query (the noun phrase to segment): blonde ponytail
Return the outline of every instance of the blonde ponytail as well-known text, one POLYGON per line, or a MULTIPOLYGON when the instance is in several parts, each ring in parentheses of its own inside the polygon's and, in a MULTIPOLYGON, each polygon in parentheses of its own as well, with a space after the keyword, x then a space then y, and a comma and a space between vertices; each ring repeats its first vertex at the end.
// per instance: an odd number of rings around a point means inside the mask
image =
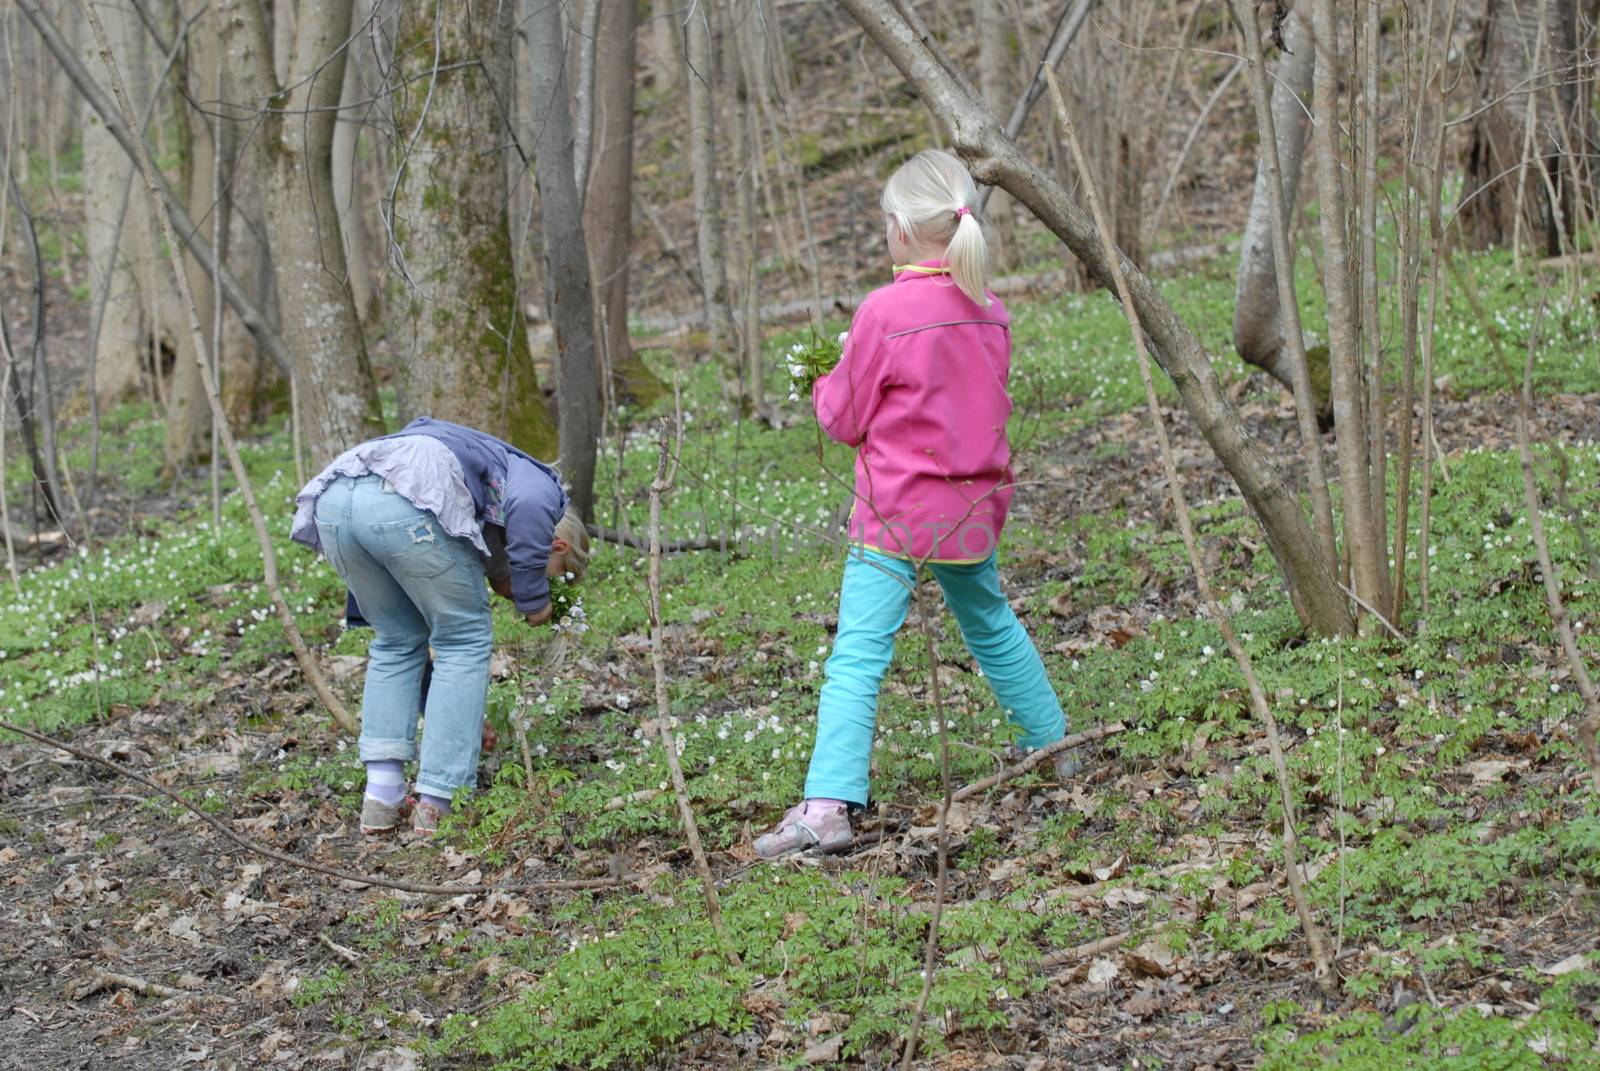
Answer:
POLYGON ((986 289, 990 258, 984 229, 973 209, 977 202, 976 186, 966 168, 952 154, 939 150, 925 150, 904 163, 890 178, 882 195, 881 208, 906 237, 909 246, 943 258, 956 285, 980 307, 991 304, 986 289))
POLYGON ((947 247, 945 257, 953 280, 960 289, 977 304, 986 307, 991 303, 985 290, 989 269, 989 254, 983 229, 976 216, 967 212, 960 214, 954 233, 947 247))

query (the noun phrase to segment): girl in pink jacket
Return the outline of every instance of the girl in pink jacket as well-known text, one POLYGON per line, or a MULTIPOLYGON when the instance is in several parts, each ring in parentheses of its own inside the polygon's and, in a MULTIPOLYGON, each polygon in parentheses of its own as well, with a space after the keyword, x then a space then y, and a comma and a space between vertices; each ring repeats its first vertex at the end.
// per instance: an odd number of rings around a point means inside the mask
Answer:
MULTIPOLYGON (((996 551, 1013 489, 1008 438, 1010 339, 1007 311, 985 287, 989 259, 983 229, 974 213, 978 191, 964 166, 949 153, 930 149, 897 169, 881 197, 895 281, 869 295, 855 313, 838 366, 814 385, 813 400, 819 423, 831 438, 857 448, 850 544, 841 590, 838 632, 820 696, 817 733, 803 800, 754 845, 768 859, 814 847, 835 850, 852 840, 848 811, 866 804, 878 692, 921 565, 932 571, 971 651, 1009 719, 1021 727, 1023 748, 1039 748, 1062 738, 1067 723, 1038 653, 1000 590, 996 551)), ((1076 772, 1078 759, 1067 755, 1056 762, 1059 776, 1076 772)))

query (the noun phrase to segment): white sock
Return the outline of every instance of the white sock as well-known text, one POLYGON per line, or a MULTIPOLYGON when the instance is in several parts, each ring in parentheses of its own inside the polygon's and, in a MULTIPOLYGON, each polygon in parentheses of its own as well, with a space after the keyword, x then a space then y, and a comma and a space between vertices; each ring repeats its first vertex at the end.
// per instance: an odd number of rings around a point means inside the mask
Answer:
POLYGON ((398 760, 378 760, 365 763, 367 775, 365 796, 390 806, 396 805, 404 799, 406 791, 403 763, 398 760))

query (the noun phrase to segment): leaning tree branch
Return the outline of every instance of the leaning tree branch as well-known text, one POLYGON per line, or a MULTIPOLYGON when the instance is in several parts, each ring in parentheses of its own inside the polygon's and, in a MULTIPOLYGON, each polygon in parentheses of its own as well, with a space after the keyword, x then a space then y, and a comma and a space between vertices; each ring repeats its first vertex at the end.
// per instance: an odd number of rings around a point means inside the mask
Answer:
POLYGON ((1254 667, 1213 587, 1191 521, 1182 480, 1164 424, 1139 315, 1131 297, 1112 235, 1067 107, 1052 72, 1047 72, 1052 98, 1084 188, 1133 339, 1148 408, 1159 449, 1179 530, 1203 600, 1247 684, 1254 710, 1265 728, 1279 793, 1283 820, 1282 842, 1287 879, 1299 919, 1310 948, 1316 984, 1327 994, 1336 996, 1340 984, 1322 930, 1314 918, 1302 882, 1293 793, 1276 721, 1254 667))
POLYGON ((58 526, 65 527, 57 485, 53 427, 53 402, 50 396, 48 365, 43 353, 46 320, 45 269, 33 215, 12 170, 9 154, 5 162, 8 193, 16 206, 33 265, 33 321, 29 362, 32 370, 25 389, 21 375, 15 372, 16 360, 3 310, 0 310, 0 344, 14 370, 12 398, 17 410, 24 441, 29 453, 35 484, 42 494, 51 518, 58 526), (40 444, 39 397, 42 401, 44 444, 40 444))
MULTIPOLYGON (((1015 103, 1004 128, 1007 138, 1016 139, 1035 105, 1045 89, 1044 70, 1053 70, 1058 66, 1099 0, 1069 0, 1058 20, 1041 61, 1028 87, 1015 103)), ((980 190, 978 212, 982 214, 995 187, 986 185, 980 190)))
MULTIPOLYGON (((360 725, 333 691, 304 641, 278 580, 276 552, 251 481, 240 456, 222 404, 210 361, 209 346, 199 319, 196 303, 174 229, 174 218, 169 204, 161 199, 162 182, 142 139, 135 141, 136 158, 166 243, 169 259, 184 308, 204 391, 241 495, 251 518, 263 560, 264 581, 293 654, 318 698, 343 730, 356 736, 360 725)), ((119 67, 91 0, 78 0, 93 33, 96 44, 109 75, 123 122, 131 128, 134 114, 119 67)))
MULTIPOLYGON (((1288 350, 1294 401, 1303 457, 1309 479, 1315 531, 1324 554, 1331 560, 1337 553, 1329 480, 1325 469, 1316 402, 1311 381, 1294 273, 1294 252, 1290 242, 1289 192, 1285 187, 1276 120, 1268 87, 1260 32, 1253 0, 1230 0, 1246 51, 1251 91, 1257 117, 1260 163, 1265 182, 1257 188, 1266 192, 1270 241, 1277 292, 1278 312, 1282 322, 1281 342, 1288 350)), ((1290 93, 1287 84, 1278 91, 1290 93)))
POLYGON ((1156 356, 1206 440, 1232 477, 1258 521, 1283 572, 1300 619, 1317 632, 1343 635, 1353 625, 1347 601, 1337 587, 1334 567, 1312 534, 1292 484, 1246 430, 1238 410, 1228 398, 1198 336, 1163 298, 1152 280, 1113 248, 1109 254, 1100 244, 1093 221, 1060 181, 1025 157, 967 82, 952 75, 933 47, 888 0, 839 0, 912 86, 949 138, 951 150, 963 158, 977 180, 1004 188, 1062 240, 1095 279, 1110 285, 1112 260, 1118 261, 1143 329, 1149 332, 1156 356))
MULTIPOLYGON (((131 110, 126 117, 119 110, 117 102, 91 75, 77 51, 62 36, 54 21, 38 0, 17 0, 18 6, 36 29, 43 43, 57 61, 72 84, 101 118, 106 128, 132 160, 149 153, 143 139, 135 135, 131 110)), ((249 331, 259 347, 288 375, 292 367, 292 358, 265 314, 254 302, 237 278, 223 265, 220 270, 223 297, 249 331)), ((214 250, 189 217, 182 201, 162 174, 155 172, 155 196, 171 217, 174 228, 187 236, 187 242, 181 248, 191 254, 208 274, 216 270, 214 250)))

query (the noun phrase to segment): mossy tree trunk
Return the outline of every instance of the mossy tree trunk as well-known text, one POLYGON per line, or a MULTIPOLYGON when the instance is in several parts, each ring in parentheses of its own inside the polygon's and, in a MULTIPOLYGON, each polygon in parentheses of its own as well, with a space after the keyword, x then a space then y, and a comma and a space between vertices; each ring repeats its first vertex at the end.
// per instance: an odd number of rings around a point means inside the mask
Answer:
POLYGON ((286 62, 287 79, 280 85, 274 65, 274 49, 258 4, 245 0, 225 0, 230 71, 246 83, 242 96, 255 107, 270 107, 253 142, 267 193, 267 223, 280 310, 280 329, 296 375, 306 443, 316 468, 347 448, 384 430, 376 386, 349 284, 349 274, 336 210, 332 173, 332 146, 353 9, 351 0, 335 0, 302 7, 286 62))
POLYGON ((402 419, 425 415, 472 425, 542 457, 553 457, 557 444, 555 425, 540 388, 527 341, 510 238, 508 165, 503 153, 514 143, 508 117, 514 101, 511 73, 515 5, 487 0, 455 0, 401 6, 395 54, 393 166, 399 171, 390 210, 396 291, 390 303, 402 419))

